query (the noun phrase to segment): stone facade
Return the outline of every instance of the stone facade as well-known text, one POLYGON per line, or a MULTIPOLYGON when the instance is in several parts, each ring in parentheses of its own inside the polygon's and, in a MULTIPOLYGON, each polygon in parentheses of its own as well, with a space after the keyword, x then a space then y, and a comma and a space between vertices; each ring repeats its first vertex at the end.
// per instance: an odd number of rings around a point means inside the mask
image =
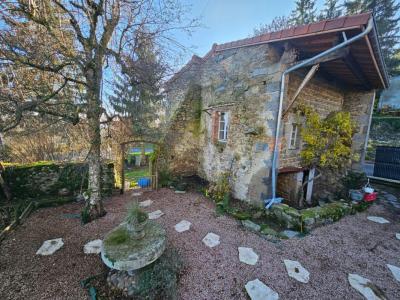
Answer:
MULTIPOLYGON (((192 58, 192 66, 187 66, 174 78, 167 85, 170 119, 168 132, 165 139, 167 145, 162 156, 166 165, 174 173, 188 175, 196 174, 209 181, 215 182, 222 173, 229 172, 233 197, 255 204, 260 204, 271 195, 271 182, 270 178, 276 121, 278 110, 281 73, 296 61, 296 52, 288 47, 284 49, 277 49, 267 44, 246 47, 226 50, 214 53, 203 58, 192 58), (218 141, 215 135, 218 128, 217 122, 219 113, 227 113, 229 122, 227 141, 218 141)), ((357 122, 365 122, 366 107, 372 105, 365 93, 358 95, 348 92, 320 78, 317 74, 305 87, 298 96, 296 102, 308 104, 318 111, 322 116, 326 116, 331 112, 346 109, 352 112, 357 122), (358 107, 352 107, 360 102, 366 106, 361 112, 358 107)), ((289 112, 284 118, 280 134, 280 167, 300 167, 301 140, 295 150, 288 146, 293 123, 301 123, 294 114, 289 112)), ((287 85, 284 106, 284 110, 304 77, 304 73, 296 73, 286 77, 287 85)), ((286 180, 295 180, 296 184, 281 185, 281 191, 292 198, 297 194, 302 181, 299 175, 286 176, 286 180)))

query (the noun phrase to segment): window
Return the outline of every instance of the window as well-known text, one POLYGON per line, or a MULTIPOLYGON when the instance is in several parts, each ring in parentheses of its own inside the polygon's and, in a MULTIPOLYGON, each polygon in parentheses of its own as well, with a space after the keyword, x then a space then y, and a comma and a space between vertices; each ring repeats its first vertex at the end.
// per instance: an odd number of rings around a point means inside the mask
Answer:
POLYGON ((227 140, 228 128, 228 113, 226 112, 220 112, 219 115, 218 140, 221 141, 225 142, 227 140))
POLYGON ((289 149, 297 149, 299 146, 299 125, 297 124, 292 124, 292 130, 290 136, 289 149))

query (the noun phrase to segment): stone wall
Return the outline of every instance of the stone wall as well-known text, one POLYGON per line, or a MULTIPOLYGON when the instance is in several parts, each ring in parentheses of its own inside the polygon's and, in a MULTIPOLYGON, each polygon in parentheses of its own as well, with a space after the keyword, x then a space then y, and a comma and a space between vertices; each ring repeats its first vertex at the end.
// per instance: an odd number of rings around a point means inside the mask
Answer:
POLYGON ((180 104, 173 112, 168 123, 168 129, 164 139, 163 145, 160 152, 159 165, 160 169, 178 175, 189 176, 197 174, 199 169, 199 160, 200 142, 199 138, 201 134, 200 120, 202 112, 201 88, 198 84, 190 83, 184 94, 182 99, 178 100, 180 104))
MULTIPOLYGON (((13 198, 23 199, 28 198, 34 198, 44 196, 53 196, 58 195, 61 190, 66 189, 69 195, 73 195, 80 192, 80 190, 85 191, 87 188, 88 182, 87 178, 88 172, 87 164, 81 163, 67 163, 59 164, 51 162, 40 163, 25 165, 6 165, 3 177, 10 188, 13 198)), ((105 196, 110 196, 114 187, 114 177, 113 164, 109 163, 102 166, 102 194, 105 196)))
MULTIPOLYGON (((296 100, 294 107, 298 104, 304 104, 313 108, 324 118, 331 112, 338 111, 342 109, 344 98, 344 94, 341 89, 329 84, 324 80, 315 75, 301 91, 296 100)), ((285 116, 283 123, 282 150, 281 152, 279 168, 290 167, 301 167, 300 152, 302 147, 300 142, 298 149, 290 149, 288 145, 290 138, 293 123, 304 123, 304 119, 299 119, 294 113, 290 112, 285 116)), ((289 75, 288 94, 284 103, 284 111, 296 91, 300 85, 305 75, 297 73, 294 73, 289 75)))
MULTIPOLYGON (((191 63, 168 84, 167 93, 171 103, 170 126, 165 140, 167 145, 164 160, 173 172, 188 175, 196 174, 213 183, 223 173, 228 172, 231 176, 230 182, 234 198, 257 204, 271 196, 271 168, 277 112, 278 112, 281 73, 296 60, 295 51, 289 47, 285 49, 277 49, 269 44, 254 46, 226 50, 209 55, 204 59, 192 58, 191 63), (226 112, 229 116, 228 138, 226 142, 218 142, 213 138, 215 130, 212 117, 219 112, 226 112), (193 90, 200 91, 193 99, 193 90), (196 101, 200 101, 201 107, 199 115, 198 105, 196 101)), ((354 95, 319 77, 317 73, 301 92, 295 102, 310 105, 324 117, 331 112, 340 110, 346 107, 358 121, 364 120, 366 112, 364 108, 365 96, 354 99, 354 95), (363 110, 359 108, 356 99, 361 99, 363 110)), ((300 167, 301 142, 297 149, 288 149, 288 143, 290 139, 291 125, 295 122, 303 122, 291 111, 284 119, 280 134, 280 167, 300 167)), ((286 107, 306 74, 300 72, 288 76, 284 107, 286 107)), ((286 192, 292 199, 299 185, 292 187, 286 184, 286 192)), ((357 136, 356 143, 361 138, 357 136)))

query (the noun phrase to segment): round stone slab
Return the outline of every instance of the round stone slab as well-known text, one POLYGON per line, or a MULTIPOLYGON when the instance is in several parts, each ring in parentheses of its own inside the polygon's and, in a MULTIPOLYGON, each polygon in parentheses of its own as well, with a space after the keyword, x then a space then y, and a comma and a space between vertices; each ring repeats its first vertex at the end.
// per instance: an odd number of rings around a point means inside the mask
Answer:
POLYGON ((124 271, 130 271, 139 269, 157 260, 165 250, 166 242, 166 232, 160 224, 149 220, 144 229, 146 235, 141 239, 132 239, 126 227, 126 223, 123 223, 108 233, 104 238, 101 253, 101 257, 103 261, 109 268, 124 271))

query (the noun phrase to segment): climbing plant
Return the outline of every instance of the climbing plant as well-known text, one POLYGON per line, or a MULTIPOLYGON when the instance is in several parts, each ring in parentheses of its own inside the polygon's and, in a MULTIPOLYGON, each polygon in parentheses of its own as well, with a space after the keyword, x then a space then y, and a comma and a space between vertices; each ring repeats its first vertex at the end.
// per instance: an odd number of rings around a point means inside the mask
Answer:
POLYGON ((305 118, 305 123, 301 130, 301 134, 303 142, 303 147, 300 153, 303 166, 310 169, 316 169, 317 175, 308 181, 305 181, 299 195, 299 205, 303 207, 304 199, 304 187, 309 181, 317 179, 322 176, 324 171, 328 171, 336 173, 344 169, 350 164, 351 160, 358 158, 352 151, 351 147, 352 143, 352 138, 356 129, 354 122, 351 120, 350 113, 341 111, 330 113, 326 118, 322 118, 315 110, 305 105, 296 106, 298 115, 305 118))
POLYGON ((352 138, 356 129, 353 121, 351 120, 350 113, 341 111, 330 113, 324 120, 316 111, 309 107, 304 105, 300 105, 297 112, 305 117, 305 125, 301 130, 301 134, 304 145, 300 154, 302 162, 305 167, 321 169, 339 170, 347 166, 352 160, 358 158, 351 152, 352 138))

